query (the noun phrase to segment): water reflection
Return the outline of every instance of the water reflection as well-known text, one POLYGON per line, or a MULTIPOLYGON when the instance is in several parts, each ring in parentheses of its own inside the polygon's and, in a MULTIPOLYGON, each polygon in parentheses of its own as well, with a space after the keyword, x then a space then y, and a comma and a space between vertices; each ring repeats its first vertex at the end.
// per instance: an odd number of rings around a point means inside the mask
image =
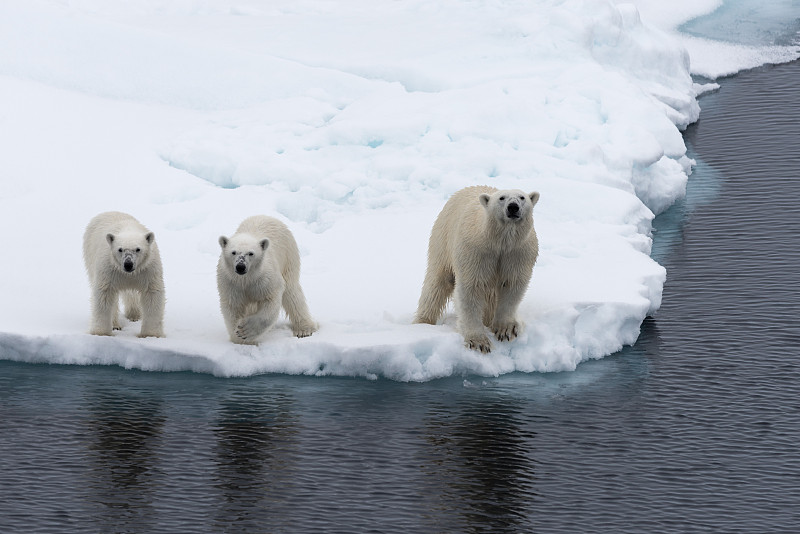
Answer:
POLYGON ((520 415, 523 408, 511 399, 492 397, 476 403, 432 406, 424 425, 428 448, 423 452, 427 457, 423 467, 430 497, 429 514, 434 525, 454 532, 454 521, 459 522, 459 530, 465 532, 489 531, 494 532, 518 532, 527 521, 536 493, 534 486, 536 475, 536 464, 531 454, 535 451, 535 432, 527 428, 520 415))
MULTIPOLYGON (((687 155, 696 162, 687 185, 686 195, 664 212, 658 215, 653 222, 653 242, 651 257, 662 265, 669 261, 684 244, 684 226, 697 209, 714 201, 720 193, 722 176, 720 172, 700 158, 689 144, 687 155)), ((688 144, 697 134, 698 124, 694 123, 687 128, 685 135, 688 144)))
POLYGON ((89 415, 86 421, 89 440, 90 474, 88 481, 89 498, 98 506, 98 531, 140 531, 146 529, 153 517, 155 479, 158 473, 158 450, 166 418, 161 397, 148 394, 141 394, 119 389, 92 390, 84 399, 89 415))
POLYGON ((292 475, 294 463, 295 438, 297 422, 294 412, 294 402, 292 396, 279 392, 266 394, 262 391, 235 389, 231 394, 221 399, 212 428, 217 441, 215 446, 216 460, 215 485, 221 493, 222 498, 214 519, 216 525, 225 531, 256 532, 264 531, 271 515, 285 518, 291 513, 287 506, 290 500, 288 496, 296 492, 292 475))

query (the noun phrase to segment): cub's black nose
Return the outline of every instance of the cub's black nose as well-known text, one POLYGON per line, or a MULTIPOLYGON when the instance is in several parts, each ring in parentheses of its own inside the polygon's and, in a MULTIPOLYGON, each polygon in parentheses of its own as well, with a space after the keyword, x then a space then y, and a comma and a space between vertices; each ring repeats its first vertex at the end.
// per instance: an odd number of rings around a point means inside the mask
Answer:
POLYGON ((134 263, 129 260, 124 262, 123 267, 125 271, 129 273, 134 271, 134 263))
POLYGON ((247 268, 245 264, 243 263, 239 263, 235 265, 235 270, 238 274, 242 275, 246 273, 247 272, 247 268))
POLYGON ((519 205, 515 203, 511 203, 507 206, 507 210, 508 216, 513 218, 518 217, 519 209, 519 205))

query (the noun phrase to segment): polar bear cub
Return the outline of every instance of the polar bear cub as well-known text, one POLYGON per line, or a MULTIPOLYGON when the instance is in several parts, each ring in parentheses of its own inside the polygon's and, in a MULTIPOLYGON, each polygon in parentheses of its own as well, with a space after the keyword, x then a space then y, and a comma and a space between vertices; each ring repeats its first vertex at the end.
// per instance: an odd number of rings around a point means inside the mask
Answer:
POLYGON ((521 327, 516 317, 517 309, 527 289, 538 254, 538 241, 533 225, 533 208, 539 199, 539 192, 527 194, 519 190, 501 190, 488 186, 472 186, 458 191, 449 199, 435 221, 429 241, 427 270, 415 318, 416 323, 436 324, 453 292, 459 329, 468 347, 486 353, 491 352, 491 344, 484 330, 484 325, 491 329, 499 341, 516 339, 521 327))
POLYGON ((85 230, 83 242, 83 254, 91 289, 91 305, 92 315, 90 333, 97 335, 111 335, 113 330, 121 329, 118 316, 119 296, 123 297, 126 318, 132 321, 142 320, 139 337, 164 337, 163 320, 165 305, 165 294, 162 265, 154 234, 132 216, 122 212, 104 212, 92 219, 85 230))
POLYGON ((309 336, 318 329, 311 316, 299 281, 300 269, 300 258, 296 241, 286 225, 274 218, 260 215, 245 219, 231 238, 221 236, 218 241, 222 249, 217 268, 217 281, 221 310, 231 341, 242 344, 256 344, 258 337, 269 329, 277 319, 282 306, 290 321, 293 334, 300 338, 309 336))

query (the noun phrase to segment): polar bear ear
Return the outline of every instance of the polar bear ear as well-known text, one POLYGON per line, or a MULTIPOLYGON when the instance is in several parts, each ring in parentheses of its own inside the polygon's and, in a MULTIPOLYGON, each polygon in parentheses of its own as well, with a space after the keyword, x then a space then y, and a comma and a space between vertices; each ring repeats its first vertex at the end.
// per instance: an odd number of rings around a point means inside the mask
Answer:
POLYGON ((224 250, 228 243, 228 238, 224 236, 220 236, 218 240, 219 243, 222 249, 224 250))
POLYGON ((270 242, 269 239, 265 238, 260 241, 260 244, 262 251, 266 250, 268 247, 270 242))
POLYGON ((150 232, 145 235, 145 240, 146 240, 148 244, 152 244, 152 243, 154 239, 154 233, 152 232, 150 232))
POLYGON ((489 195, 484 193, 479 196, 480 203, 485 207, 489 206, 488 205, 490 200, 490 196, 489 195))
POLYGON ((114 239, 115 241, 115 237, 112 233, 108 233, 106 236, 106 239, 109 245, 113 245, 114 239))
POLYGON ((531 193, 530 192, 529 197, 532 204, 532 207, 536 205, 540 197, 540 193, 536 191, 535 191, 531 193))

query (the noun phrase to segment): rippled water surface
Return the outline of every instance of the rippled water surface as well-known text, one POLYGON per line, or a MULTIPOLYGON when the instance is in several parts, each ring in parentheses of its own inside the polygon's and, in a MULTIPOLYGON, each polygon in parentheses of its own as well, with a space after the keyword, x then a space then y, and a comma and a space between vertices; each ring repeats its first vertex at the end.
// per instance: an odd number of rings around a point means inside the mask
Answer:
POLYGON ((747 532, 795 532, 800 522, 800 297, 800 240, 795 219, 800 212, 800 63, 743 73, 701 100, 702 119, 685 133, 699 163, 686 200, 659 218, 656 257, 669 268, 663 306, 655 318, 646 320, 638 345, 605 359, 586 363, 573 373, 512 375, 491 379, 462 377, 419 384, 349 379, 278 376, 225 379, 187 373, 150 373, 107 367, 67 367, 0 362, 0 532, 344 532, 747 532))

